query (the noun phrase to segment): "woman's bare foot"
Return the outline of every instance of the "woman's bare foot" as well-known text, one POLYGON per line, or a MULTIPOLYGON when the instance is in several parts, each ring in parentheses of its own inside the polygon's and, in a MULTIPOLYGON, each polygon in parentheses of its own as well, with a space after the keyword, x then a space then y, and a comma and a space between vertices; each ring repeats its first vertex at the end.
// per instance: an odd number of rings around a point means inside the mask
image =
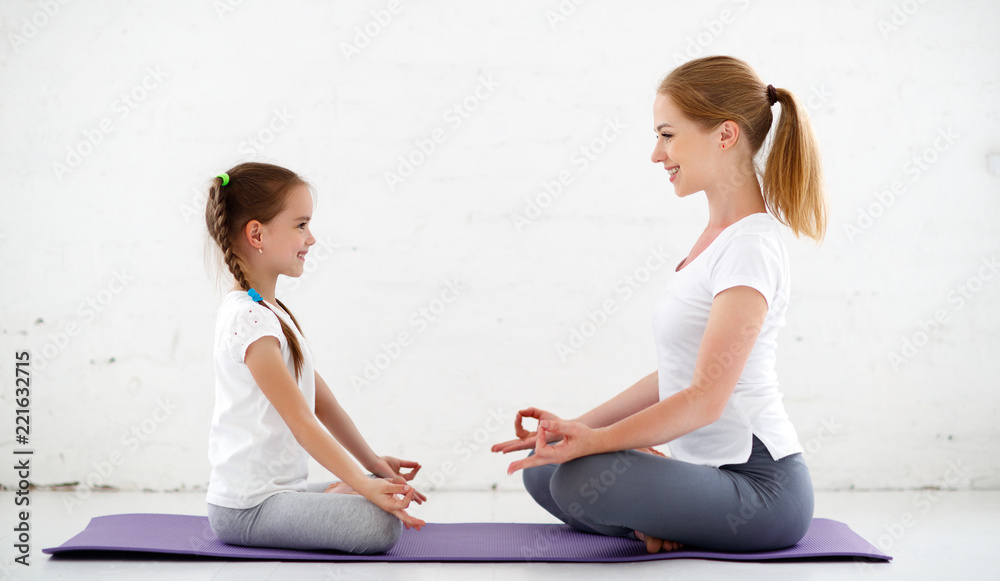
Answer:
POLYGON ((336 482, 328 486, 324 491, 324 493, 356 494, 359 494, 352 489, 349 485, 343 482, 336 482))
POLYGON ((652 447, 647 447, 645 448, 635 448, 636 451, 650 454, 662 457, 668 458, 670 457, 666 455, 652 447))
POLYGON ((647 552, 650 553, 667 552, 683 548, 684 545, 680 543, 672 541, 667 541, 654 537, 646 535, 638 531, 633 532, 637 538, 645 542, 647 552))

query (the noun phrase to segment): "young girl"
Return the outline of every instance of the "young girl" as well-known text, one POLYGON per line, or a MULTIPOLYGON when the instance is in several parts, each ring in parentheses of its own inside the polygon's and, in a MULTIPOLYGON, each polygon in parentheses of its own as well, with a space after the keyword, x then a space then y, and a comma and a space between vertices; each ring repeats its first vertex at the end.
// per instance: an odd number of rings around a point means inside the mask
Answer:
POLYGON ((709 57, 685 63, 661 82, 652 108, 657 139, 651 161, 662 164, 678 197, 704 191, 709 207, 709 223, 657 301, 653 315, 653 328, 659 368, 604 404, 569 422, 535 407, 520 411, 514 423, 517 439, 495 445, 493 450, 505 453, 534 447, 533 455, 510 464, 509 472, 523 469, 525 487, 541 506, 576 529, 609 535, 635 535, 652 552, 690 545, 721 551, 765 551, 790 546, 802 538, 812 521, 814 492, 796 433, 783 407, 775 370, 776 335, 783 323, 790 292, 788 262, 777 222, 785 223, 796 234, 821 240, 825 229, 825 210, 817 148, 803 109, 790 92, 763 83, 746 63, 731 57, 709 57), (771 127, 773 106, 780 103, 781 113, 761 181, 753 161, 771 127), (660 457, 635 450, 668 442, 673 458, 660 457), (521 428, 522 417, 539 419, 537 434, 521 428))
POLYGON ((211 185, 206 211, 206 225, 236 283, 218 310, 215 335, 215 408, 210 432, 209 457, 212 467, 207 497, 209 521, 217 537, 230 544, 301 549, 328 549, 357 553, 378 553, 390 549, 401 536, 402 526, 419 528, 425 523, 404 511, 412 500, 422 502, 425 498, 408 484, 419 469, 418 463, 375 454, 314 367, 313 358, 295 318, 274 295, 278 275, 297 277, 303 273, 305 255, 315 240, 308 229, 314 203, 309 188, 295 173, 277 166, 245 162, 216 177, 211 185), (307 462, 310 455, 341 480, 332 484, 307 484, 307 462), (346 452, 350 452, 375 478, 368 478, 346 452))

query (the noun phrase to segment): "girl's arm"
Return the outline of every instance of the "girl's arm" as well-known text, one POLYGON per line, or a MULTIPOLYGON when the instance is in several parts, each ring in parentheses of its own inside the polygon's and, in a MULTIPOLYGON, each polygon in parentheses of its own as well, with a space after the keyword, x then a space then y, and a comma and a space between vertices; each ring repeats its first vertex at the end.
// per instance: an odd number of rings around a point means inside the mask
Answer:
POLYGON ((415 491, 412 487, 404 483, 393 483, 383 479, 371 479, 366 476, 332 435, 322 427, 310 408, 289 371, 281 354, 277 337, 265 336, 253 342, 246 350, 245 362, 258 386, 289 428, 297 441, 310 455, 344 482, 384 510, 398 517, 408 526, 422 527, 424 522, 409 515, 405 511, 415 491), (401 500, 396 494, 405 495, 401 500))
POLYGON ((733 391, 761 329, 768 307, 763 295, 751 287, 739 286, 720 292, 713 301, 707 326, 701 342, 692 383, 685 389, 613 424, 594 429, 581 422, 546 419, 540 420, 535 445, 535 455, 512 463, 508 473, 524 468, 551 463, 562 463, 581 456, 663 444, 711 423, 720 417, 733 391), (562 438, 557 444, 548 445, 547 439, 562 438))
MULTIPOLYGON (((412 480, 421 466, 417 462, 402 460, 386 456, 378 456, 363 437, 348 414, 339 403, 332 391, 320 375, 315 373, 316 395, 315 406, 317 419, 326 427, 330 434, 370 472, 380 477, 387 478, 400 477, 407 481, 412 480), (410 472, 403 473, 402 468, 410 468, 410 472)), ((414 499, 421 504, 427 498, 419 492, 415 492, 414 499)))
POLYGON ((373 473, 378 457, 360 433, 353 421, 336 399, 329 387, 317 372, 315 376, 316 395, 315 406, 317 419, 326 427, 335 439, 361 463, 363 467, 373 473))

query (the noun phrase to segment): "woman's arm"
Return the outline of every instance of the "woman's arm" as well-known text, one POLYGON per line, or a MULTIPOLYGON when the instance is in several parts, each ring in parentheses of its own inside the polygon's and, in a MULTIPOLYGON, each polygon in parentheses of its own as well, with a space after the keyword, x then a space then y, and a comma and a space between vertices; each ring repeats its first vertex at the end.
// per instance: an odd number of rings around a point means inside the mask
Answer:
POLYGON ((654 371, 611 399, 580 416, 576 420, 591 428, 601 428, 612 424, 651 406, 659 401, 658 371, 654 371))
MULTIPOLYGON (((658 372, 653 372, 614 397, 574 420, 592 428, 604 427, 654 404, 658 399, 658 372)), ((490 449, 494 452, 508 453, 534 447, 537 432, 525 430, 522 426, 522 418, 529 417, 541 421, 547 419, 560 419, 555 414, 535 408, 526 408, 518 412, 515 418, 515 439, 496 444, 490 449)), ((548 441, 553 442, 559 439, 558 435, 550 434, 548 441)))
POLYGON ((313 458, 348 485, 384 510, 398 517, 408 526, 422 527, 424 522, 407 514, 405 510, 416 490, 404 483, 393 483, 383 479, 369 479, 332 435, 322 426, 310 408, 287 368, 276 337, 266 336, 255 341, 246 349, 245 362, 258 386, 289 428, 296 440, 313 458), (404 495, 402 499, 396 497, 397 494, 404 495))
POLYGON ((551 463, 561 463, 581 456, 663 444, 711 423, 720 417, 735 387, 758 336, 767 312, 767 303, 762 294, 750 287, 738 286, 720 292, 713 301, 706 329, 701 342, 691 385, 678 393, 608 426, 594 429, 581 422, 554 420, 544 420, 539 423, 534 455, 511 464, 509 471, 551 463), (547 446, 547 441, 554 438, 563 438, 556 444, 547 446))

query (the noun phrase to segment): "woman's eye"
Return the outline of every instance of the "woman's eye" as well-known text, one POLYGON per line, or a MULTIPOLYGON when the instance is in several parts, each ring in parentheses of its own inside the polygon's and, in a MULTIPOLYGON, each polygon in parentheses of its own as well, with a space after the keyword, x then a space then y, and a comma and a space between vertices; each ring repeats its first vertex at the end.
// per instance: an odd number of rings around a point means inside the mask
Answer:
POLYGON ((672 134, 662 133, 664 134, 660 134, 666 139, 670 139, 672 136, 672 134))

